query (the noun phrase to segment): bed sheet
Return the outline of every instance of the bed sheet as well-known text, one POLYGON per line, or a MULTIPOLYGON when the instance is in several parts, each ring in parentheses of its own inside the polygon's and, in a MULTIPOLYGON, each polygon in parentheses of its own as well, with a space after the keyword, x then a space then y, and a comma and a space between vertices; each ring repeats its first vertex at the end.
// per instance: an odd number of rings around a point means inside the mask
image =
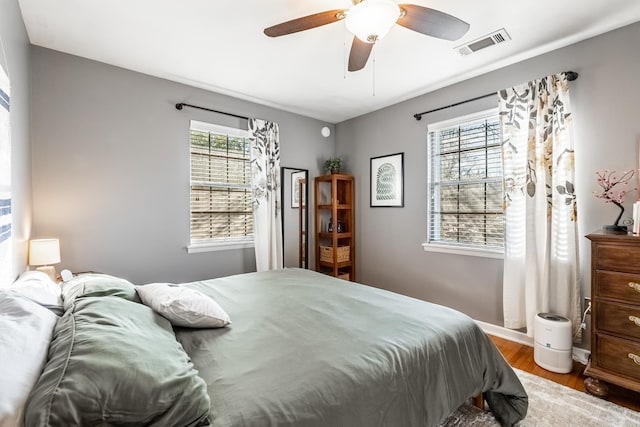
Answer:
POLYGON ((245 274, 185 284, 214 298, 230 314, 233 324, 221 329, 176 329, 176 335, 207 385, 211 403, 210 417, 215 427, 292 426, 300 427, 341 426, 418 426, 436 426, 469 398, 482 391, 489 405, 503 425, 513 425, 527 414, 527 396, 516 375, 490 340, 471 318, 453 309, 368 286, 345 281, 303 269, 285 269, 266 272, 245 274))

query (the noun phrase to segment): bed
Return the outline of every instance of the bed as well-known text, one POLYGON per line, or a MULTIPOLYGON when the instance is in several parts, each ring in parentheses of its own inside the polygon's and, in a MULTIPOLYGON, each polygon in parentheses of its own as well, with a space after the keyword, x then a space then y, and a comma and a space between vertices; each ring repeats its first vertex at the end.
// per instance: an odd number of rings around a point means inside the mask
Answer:
POLYGON ((481 393, 502 425, 513 425, 527 414, 527 395, 514 372, 472 319, 454 310, 390 292, 299 269, 285 269, 182 284, 178 287, 204 294, 221 306, 233 322, 221 328, 195 328, 174 325, 139 301, 140 290, 122 279, 91 275, 63 287, 64 313, 56 323, 45 366, 25 403, 26 425, 138 424, 231 427, 276 426, 436 426, 471 397, 481 393))

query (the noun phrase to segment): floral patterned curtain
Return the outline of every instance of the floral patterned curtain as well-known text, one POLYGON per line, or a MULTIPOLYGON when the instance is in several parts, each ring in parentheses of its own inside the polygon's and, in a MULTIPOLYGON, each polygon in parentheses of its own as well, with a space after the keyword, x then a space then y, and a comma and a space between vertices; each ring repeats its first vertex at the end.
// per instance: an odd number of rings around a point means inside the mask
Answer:
POLYGON ((249 119, 249 130, 251 142, 251 161, 255 251, 257 271, 262 271, 283 268, 282 220, 280 212, 280 162, 279 139, 279 124, 258 119, 249 119))
POLYGON ((573 117, 571 112, 567 78, 563 72, 498 92, 503 141, 502 148, 505 191, 505 252, 503 286, 503 303, 505 327, 513 329, 526 328, 528 336, 533 336, 534 317, 542 311, 563 315, 571 320, 576 334, 580 334, 580 289, 578 275, 577 217, 574 177, 573 117))

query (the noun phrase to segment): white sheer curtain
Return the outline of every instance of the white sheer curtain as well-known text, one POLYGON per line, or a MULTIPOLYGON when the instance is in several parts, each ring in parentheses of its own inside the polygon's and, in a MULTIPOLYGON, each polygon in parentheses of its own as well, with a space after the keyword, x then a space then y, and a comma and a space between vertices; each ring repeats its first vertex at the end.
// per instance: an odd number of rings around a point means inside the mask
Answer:
POLYGON ((282 220, 280 212, 280 162, 279 139, 279 124, 258 119, 249 119, 249 128, 251 143, 251 160, 254 230, 254 241, 257 271, 263 271, 283 268, 282 220))
POLYGON ((533 336, 534 319, 538 312, 551 312, 570 318, 576 333, 580 332, 580 290, 578 274, 577 214, 575 197, 573 128, 567 77, 564 73, 546 77, 498 92, 503 141, 502 147, 505 189, 505 252, 503 286, 504 327, 515 329, 526 328, 528 336, 533 336))
MULTIPOLYGON (((12 236, 12 212, 11 171, 10 112, 10 81, 2 66, 0 66, 0 287, 9 286, 15 278, 14 271, 12 236)), ((2 42, 0 39, 0 49, 2 42)))

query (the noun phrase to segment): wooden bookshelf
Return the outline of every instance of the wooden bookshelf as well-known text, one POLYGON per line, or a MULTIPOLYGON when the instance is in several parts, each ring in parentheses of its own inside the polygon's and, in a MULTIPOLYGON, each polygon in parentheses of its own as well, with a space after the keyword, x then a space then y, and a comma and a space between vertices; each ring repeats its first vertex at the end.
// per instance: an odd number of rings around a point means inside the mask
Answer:
POLYGON ((328 175, 320 176, 315 178, 315 189, 314 193, 315 201, 315 236, 316 270, 320 272, 352 281, 356 281, 355 227, 355 184, 353 176, 344 174, 335 173, 328 175))

